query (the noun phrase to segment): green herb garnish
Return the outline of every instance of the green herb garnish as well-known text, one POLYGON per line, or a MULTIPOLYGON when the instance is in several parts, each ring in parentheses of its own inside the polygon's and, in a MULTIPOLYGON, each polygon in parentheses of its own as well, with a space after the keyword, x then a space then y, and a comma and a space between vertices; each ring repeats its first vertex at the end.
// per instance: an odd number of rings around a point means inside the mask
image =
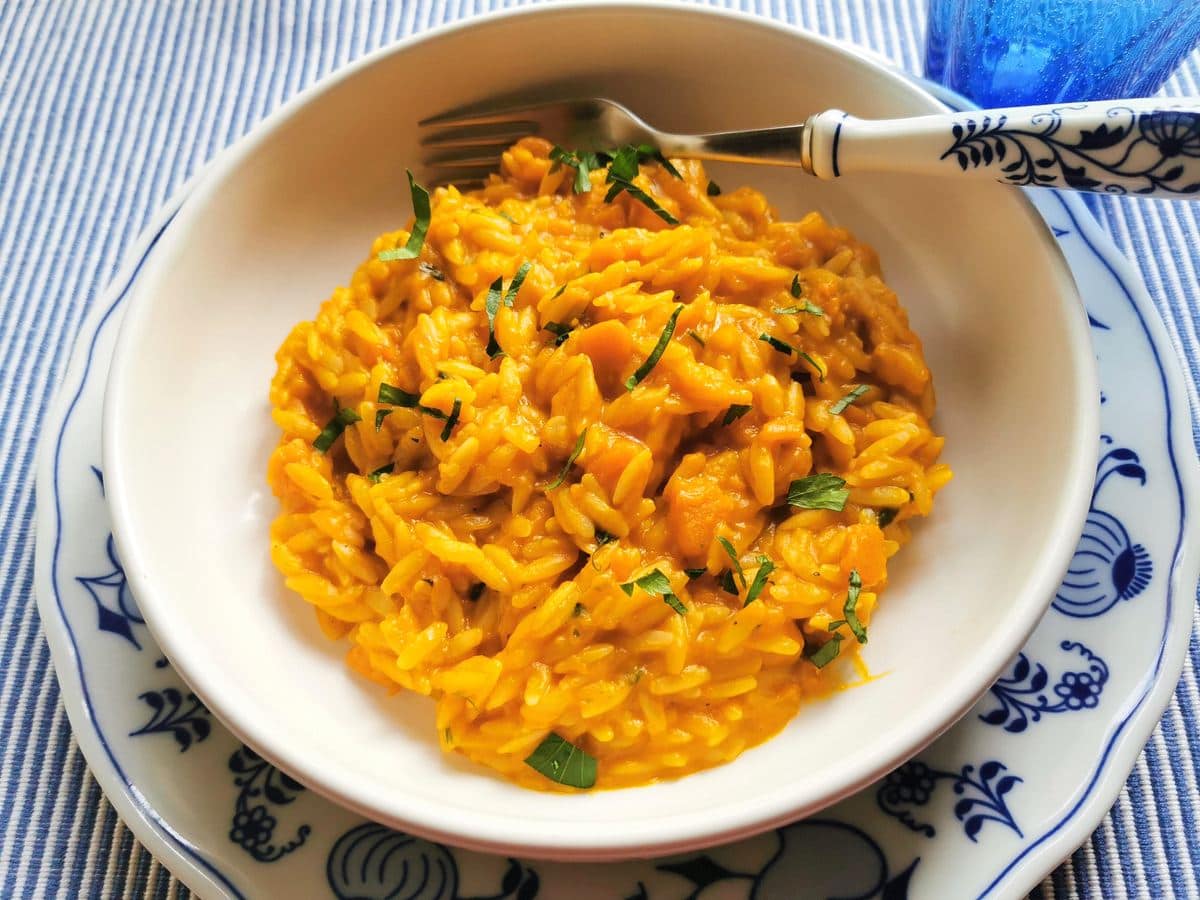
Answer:
POLYGON ((683 571, 689 580, 694 580, 702 576, 706 573, 707 569, 703 567, 697 568, 685 568, 683 571))
POLYGON ((682 616, 687 614, 687 609, 679 598, 671 592, 663 595, 664 602, 674 610, 678 614, 682 616))
POLYGON ((381 409, 376 411, 375 418, 375 431, 378 432, 381 430, 384 419, 392 413, 393 409, 381 409))
POLYGON ((840 619, 829 622, 826 627, 826 631, 832 632, 846 624, 846 619, 840 619))
POLYGON ((744 605, 747 606, 758 598, 767 584, 767 578, 775 568, 775 564, 765 556, 759 555, 759 567, 752 582, 749 587, 744 605))
POLYGON ((722 425, 728 425, 745 415, 753 408, 749 405, 737 404, 733 404, 728 409, 722 421, 722 425))
POLYGON ((877 510, 877 524, 881 529, 886 527, 894 521, 900 510, 897 508, 888 507, 877 510))
POLYGON ((395 463, 389 463, 374 470, 367 475, 368 479, 373 483, 377 483, 381 480, 383 476, 391 474, 394 471, 395 463))
MULTIPOLYGON (((439 419, 446 419, 446 414, 435 408, 422 405, 419 402, 421 394, 409 392, 384 382, 380 384, 377 397, 377 402, 405 408, 413 408, 426 415, 439 419)), ((382 420, 391 410, 385 411, 381 410, 376 413, 376 430, 379 430, 382 420)))
POLYGON ((706 345, 705 340, 693 329, 689 329, 686 333, 686 336, 691 338, 703 349, 706 345))
POLYGON ((859 644, 867 644, 867 631, 858 618, 856 612, 856 608, 862 585, 861 577, 857 569, 852 569, 849 576, 849 585, 847 597, 843 609, 843 614, 850 629, 859 644))
POLYGON ((605 197, 605 202, 610 202, 623 191, 641 202, 668 224, 679 225, 679 220, 661 206, 645 191, 633 183, 633 179, 638 175, 640 161, 644 158, 656 158, 677 178, 682 176, 652 146, 643 145, 623 147, 613 153, 606 178, 606 182, 610 187, 605 197))
POLYGON ((655 346, 648 357, 638 369, 625 381, 625 386, 628 391, 632 391, 637 384, 644 380, 661 358, 673 335, 678 317, 683 309, 683 305, 678 305, 671 315, 655 346))
POLYGON ((715 181, 709 180, 706 190, 707 195, 711 197, 719 196, 721 193, 721 188, 715 181))
POLYGON ((495 319, 501 304, 509 308, 513 308, 516 297, 531 266, 526 260, 518 269, 509 285, 508 290, 504 292, 502 278, 498 277, 490 286, 485 302, 485 311, 488 319, 489 339, 486 350, 489 357, 493 359, 503 354, 495 336, 495 319))
POLYGON ((830 473, 820 473, 791 481, 786 502, 793 507, 804 509, 823 509, 842 511, 848 498, 849 490, 845 488, 846 480, 830 473))
POLYGON ((686 608, 679 599, 672 593, 670 582, 666 575, 657 568, 633 581, 618 585, 631 598, 635 587, 639 587, 648 594, 652 596, 661 596, 665 603, 681 615, 686 615, 686 608))
POLYGON ((354 410, 348 406, 338 409, 313 442, 313 447, 322 453, 326 453, 348 425, 360 421, 362 417, 354 410))
POLYGON ((406 169, 410 187, 411 199, 415 220, 408 242, 404 247, 382 251, 377 257, 382 261, 390 261, 417 258, 422 248, 430 222, 431 214, 430 197, 428 191, 416 182, 411 172, 406 169))
POLYGON ((559 346, 566 341, 573 328, 570 326, 555 322, 548 322, 542 328, 548 331, 555 335, 555 346, 559 346))
POLYGON ((801 313, 805 313, 816 316, 823 316, 824 312, 822 308, 810 302, 806 301, 803 305, 796 305, 788 307, 777 307, 772 310, 775 314, 784 315, 793 315, 801 313))
POLYGON ((798 355, 811 365, 817 372, 819 381, 823 383, 825 380, 825 372, 821 365, 811 356, 803 350, 797 350, 798 355))
POLYGON ((420 262, 417 268, 429 277, 440 282, 445 282, 445 275, 437 268, 425 262, 420 262))
POLYGON ((554 171, 563 164, 576 170, 574 182, 574 191, 579 194, 586 193, 591 190, 590 172, 601 168, 603 164, 598 154, 589 152, 578 153, 566 150, 556 145, 550 152, 549 157, 555 164, 550 171, 554 171))
POLYGON ((765 333, 759 334, 759 340, 768 344, 777 351, 785 355, 790 355, 797 352, 796 349, 786 342, 765 333))
POLYGON ((462 405, 461 400, 456 398, 453 402, 452 410, 446 421, 440 436, 443 442, 448 441, 452 434, 455 427, 458 423, 462 405))
POLYGON ((840 414, 849 406, 866 393, 869 389, 869 385, 858 385, 830 407, 830 412, 834 414, 840 414))
POLYGON ((724 591, 734 596, 738 596, 738 591, 734 576, 732 571, 727 569, 722 571, 717 579, 719 584, 724 591))
POLYGON ((568 457, 560 473, 547 488, 548 491, 558 488, 565 480, 575 462, 583 451, 588 428, 586 426, 579 435, 572 451, 568 457))
POLYGON ((555 782, 577 788, 591 788, 595 785, 597 770, 597 762, 595 758, 552 731, 525 760, 526 764, 555 782))
POLYGON ((833 661, 839 655, 842 636, 836 634, 818 648, 806 654, 806 658, 819 669, 833 661))
POLYGON ((717 537, 718 541, 732 561, 734 571, 743 588, 746 588, 747 582, 736 550, 733 546, 730 541, 723 537, 717 537))
POLYGON ((793 298, 799 298, 802 293, 803 287, 798 274, 795 274, 790 287, 790 292, 793 298))
POLYGON ((483 582, 479 582, 472 584, 467 593, 468 599, 472 601, 477 601, 483 594, 486 588, 486 584, 483 582))

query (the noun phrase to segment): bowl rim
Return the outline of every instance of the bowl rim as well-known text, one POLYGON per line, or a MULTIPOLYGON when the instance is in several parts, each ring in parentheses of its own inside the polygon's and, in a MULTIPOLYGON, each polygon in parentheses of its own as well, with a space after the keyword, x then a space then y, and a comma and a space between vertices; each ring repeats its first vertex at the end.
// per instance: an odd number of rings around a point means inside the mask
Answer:
POLYGON ((846 58, 945 109, 938 100, 872 51, 759 15, 665 0, 563 0, 478 15, 441 25, 385 45, 333 71, 282 104, 209 162, 129 299, 119 331, 104 397, 102 420, 102 454, 113 534, 131 588, 151 633, 180 676, 239 740, 316 792, 353 811, 425 838, 481 852, 578 861, 603 861, 668 854, 735 841, 807 816, 864 788, 932 743, 975 704, 1027 639, 1047 609, 1072 554, 1087 511, 1099 433, 1098 378, 1083 305, 1062 250, 1031 202, 1023 194, 1013 198, 1065 287, 1057 300, 1069 310, 1063 321, 1072 334, 1068 347, 1078 374, 1079 419, 1064 497, 1052 548, 1045 549, 1000 632, 981 649, 974 666, 922 725, 891 734, 855 774, 824 781, 822 790, 803 792, 793 783, 783 783, 769 796, 752 796, 712 807, 703 818, 681 814, 603 825, 603 837, 594 823, 569 833, 548 822, 495 815, 463 817, 421 799, 386 805, 360 774, 315 764, 294 747, 279 742, 202 668, 189 665, 188 644, 168 627, 170 602, 150 583, 127 490, 129 473, 115 444, 122 395, 128 388, 136 340, 151 305, 152 290, 167 253, 238 164, 309 103, 386 58, 460 32, 525 17, 566 16, 579 12, 658 12, 737 22, 788 36, 846 58))

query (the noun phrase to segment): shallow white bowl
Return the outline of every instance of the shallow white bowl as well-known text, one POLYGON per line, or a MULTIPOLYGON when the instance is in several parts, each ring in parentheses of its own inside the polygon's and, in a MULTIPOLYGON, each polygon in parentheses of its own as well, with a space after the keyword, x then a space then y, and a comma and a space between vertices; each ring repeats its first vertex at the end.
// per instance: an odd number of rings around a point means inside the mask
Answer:
POLYGON ((645 788, 566 796, 525 791, 436 748, 432 703, 418 696, 388 697, 344 668, 344 646, 324 640, 307 605, 285 591, 267 556, 267 527, 277 508, 264 480, 267 456, 278 438, 265 402, 276 348, 293 323, 308 317, 366 254, 373 236, 406 218, 404 170, 418 159, 414 122, 450 107, 519 89, 613 96, 668 130, 695 131, 777 124, 832 106, 869 116, 929 113, 940 106, 912 84, 851 49, 768 22, 690 7, 607 3, 538 7, 439 30, 367 57, 286 105, 214 164, 165 236, 130 303, 110 376, 104 423, 104 463, 116 537, 130 583, 157 641, 202 699, 238 736, 309 786, 382 822, 452 844, 529 856, 594 859, 661 853, 732 839, 808 814, 872 781, 926 744, 968 710, 1040 618, 1071 555, 1087 507, 1097 443, 1097 386, 1082 306, 1052 237, 1019 192, 1005 187, 914 178, 860 177, 822 184, 790 170, 713 168, 722 185, 754 184, 791 216, 815 207, 873 244, 923 339, 940 397, 938 418, 957 477, 892 569, 892 583, 873 624, 866 659, 884 677, 805 709, 783 733, 725 767, 645 788))

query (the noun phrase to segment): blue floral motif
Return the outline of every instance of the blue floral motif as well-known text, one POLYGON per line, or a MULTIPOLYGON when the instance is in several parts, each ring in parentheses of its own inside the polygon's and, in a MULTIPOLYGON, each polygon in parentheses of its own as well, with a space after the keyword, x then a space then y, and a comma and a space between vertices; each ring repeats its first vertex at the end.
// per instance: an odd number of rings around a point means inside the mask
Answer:
POLYGON ((498 893, 482 897, 464 898, 459 896, 459 871, 453 854, 447 847, 372 823, 365 823, 348 830, 333 845, 326 863, 326 878, 334 896, 341 900, 443 900, 532 900, 539 893, 540 879, 535 872, 510 858, 498 893))
MULTIPOLYGON (((1080 541, 1053 604, 1057 611, 1073 617, 1086 618, 1103 614, 1120 601, 1130 600, 1143 592, 1149 586, 1153 573, 1153 565, 1148 551, 1140 544, 1134 543, 1122 523, 1113 515, 1097 507, 1096 498, 1106 481, 1114 475, 1135 479, 1143 486, 1146 482, 1146 472, 1135 452, 1125 448, 1117 448, 1109 451, 1100 459, 1090 509, 1080 541)), ((1113 438, 1103 435, 1102 440, 1111 445, 1113 438)))
POLYGON ((1093 130, 1063 135, 1063 111, 1081 108, 1085 105, 1062 105, 1031 116, 1028 127, 1011 126, 1006 115, 969 117, 951 126, 952 142, 940 158, 953 158, 962 169, 1000 165, 1001 180, 1014 185, 1052 186, 1119 194, 1171 193, 1185 195, 1200 192, 1200 182, 1180 184, 1186 168, 1174 160, 1182 156, 1200 158, 1200 113, 1174 107, 1139 113, 1128 107, 1115 106, 1105 111, 1107 121, 1093 130))
POLYGON ((144 621, 135 604, 115 548, 113 536, 109 534, 106 544, 106 553, 112 568, 101 575, 75 578, 89 593, 96 606, 98 617, 98 629, 118 635, 127 640, 138 650, 143 649, 134 632, 134 625, 143 625, 144 621))
POLYGON ((954 805, 954 815, 963 824, 966 837, 976 843, 978 834, 987 821, 996 822, 1023 836, 1007 806, 1004 796, 1024 780, 1019 777, 1005 774, 1007 767, 995 760, 984 762, 976 777, 974 765, 966 765, 958 772, 934 769, 919 760, 912 760, 896 769, 884 779, 876 794, 877 805, 885 813, 896 818, 908 828, 929 838, 935 837, 936 829, 930 824, 918 821, 912 814, 911 808, 925 806, 933 796, 938 781, 951 780, 954 793, 962 797, 954 805))
POLYGON ((1024 732, 1030 723, 1039 721, 1043 714, 1068 712, 1096 707, 1109 676, 1109 669, 1105 662, 1083 644, 1064 640, 1059 645, 1061 650, 1075 654, 1088 663, 1087 669, 1066 671, 1050 688, 1047 668, 1041 663, 1032 664, 1024 653, 1019 654, 1011 673, 999 679, 989 691, 999 702, 999 707, 979 716, 980 720, 991 725, 1001 726, 1010 733, 1024 732))
POLYGON ((234 785, 240 788, 229 834, 231 840, 260 862, 271 862, 281 859, 303 845, 312 829, 306 824, 299 827, 294 838, 281 846, 274 843, 274 834, 278 822, 273 812, 275 808, 292 803, 305 788, 289 776, 264 760, 253 750, 243 744, 229 759, 229 769, 235 774, 234 785))
POLYGON ((144 725, 129 733, 131 737, 151 734, 170 733, 178 745, 180 752, 186 752, 192 744, 202 742, 210 735, 212 728, 207 709, 195 694, 189 692, 185 697, 180 690, 172 687, 159 691, 146 691, 138 697, 149 705, 152 711, 150 720, 144 725))
MULTIPOLYGON (((836 897, 842 900, 906 900, 910 879, 921 857, 916 857, 899 873, 892 875, 880 845, 864 831, 850 824, 828 819, 807 819, 776 830, 777 845, 774 853, 758 871, 744 872, 731 870, 717 862, 708 854, 700 854, 675 862, 658 864, 656 869, 686 878, 693 888, 683 900, 700 900, 712 886, 733 881, 747 881, 751 900, 801 896, 836 897)), ((639 882, 637 889, 627 900, 651 900, 644 884, 639 882)))

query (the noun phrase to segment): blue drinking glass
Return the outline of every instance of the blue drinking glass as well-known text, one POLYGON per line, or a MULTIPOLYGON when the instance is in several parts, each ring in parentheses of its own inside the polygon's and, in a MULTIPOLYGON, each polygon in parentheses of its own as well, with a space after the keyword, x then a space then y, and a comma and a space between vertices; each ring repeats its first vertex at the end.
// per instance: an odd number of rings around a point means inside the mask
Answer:
POLYGON ((1032 105, 1053 102, 1147 97, 1154 93, 1200 40, 1200 0, 930 0, 925 59, 925 75, 985 107, 1032 105))

